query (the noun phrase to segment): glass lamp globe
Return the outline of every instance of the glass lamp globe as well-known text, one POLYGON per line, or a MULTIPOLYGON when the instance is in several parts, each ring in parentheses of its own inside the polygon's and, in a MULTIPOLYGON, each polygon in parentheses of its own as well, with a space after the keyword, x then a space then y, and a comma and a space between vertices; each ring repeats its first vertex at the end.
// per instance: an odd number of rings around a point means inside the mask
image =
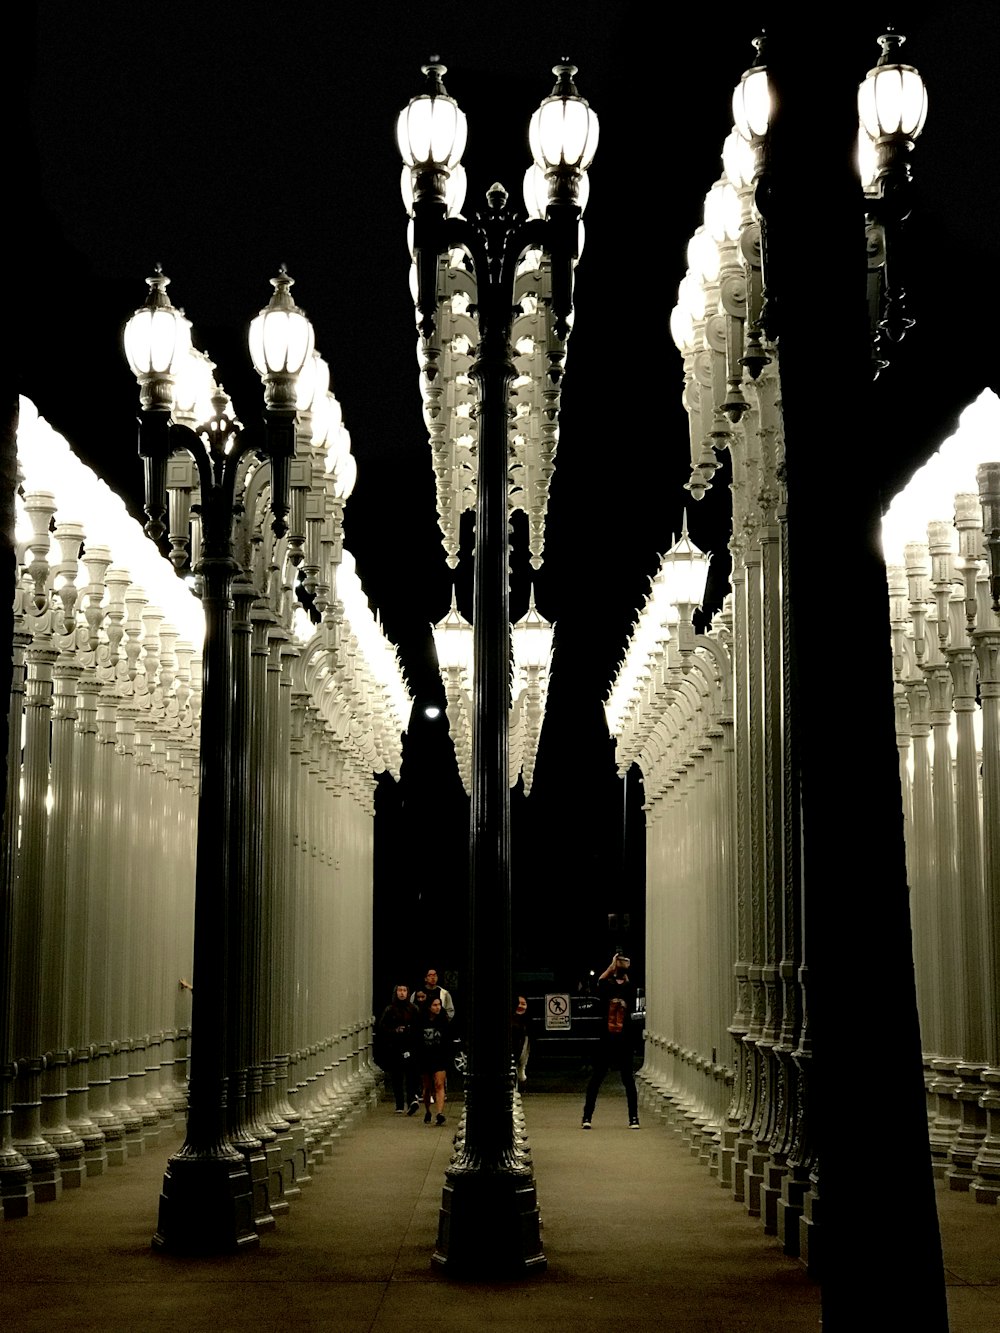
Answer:
POLYGON ((700 607, 704 599, 711 557, 697 548, 689 538, 685 521, 680 539, 673 545, 663 558, 663 573, 670 602, 677 606, 700 607))
POLYGON ((426 91, 412 99, 398 116, 396 130, 397 144, 404 163, 411 168, 437 168, 449 171, 460 163, 467 140, 467 119, 456 101, 447 94, 442 81, 447 68, 435 58, 421 69, 427 81, 426 91))
POLYGON ((717 244, 706 226, 702 226, 696 229, 688 243, 687 252, 687 259, 690 270, 704 285, 712 285, 718 281, 720 270, 720 258, 717 244))
POLYGON ((314 350, 306 360, 297 380, 297 406, 299 411, 316 411, 324 401, 330 385, 330 372, 329 367, 322 355, 314 350))
POLYGON ((177 419, 192 424, 197 424, 207 421, 212 414, 212 397, 217 388, 214 377, 215 365, 206 354, 189 345, 187 353, 178 368, 174 393, 174 414, 177 419))
POLYGON ((704 207, 704 221, 705 229, 718 246, 737 241, 740 234, 741 212, 739 197, 733 185, 727 180, 720 180, 715 183, 706 195, 704 207))
POLYGON ((544 100, 533 114, 529 126, 529 146, 535 163, 544 174, 559 171, 585 172, 591 164, 598 145, 599 123, 596 115, 577 91, 573 79, 578 69, 570 64, 560 64, 552 68, 557 80, 552 94, 544 100))
POLYGON ((694 345, 694 337, 693 322, 689 314, 679 302, 672 310, 669 323, 671 335, 677 349, 683 354, 692 350, 694 345))
POLYGON ((726 178, 737 191, 743 189, 752 184, 755 172, 753 153, 749 143, 735 126, 724 142, 722 153, 723 167, 726 178))
POLYGON ((534 668, 543 669, 548 667, 551 658, 554 627, 542 617, 535 607, 533 590, 528 609, 524 616, 512 625, 511 632, 515 669, 519 671, 534 668))
POLYGON ((859 120, 873 141, 896 137, 912 141, 921 133, 927 114, 927 93, 921 76, 915 68, 896 59, 905 39, 901 34, 890 32, 878 38, 883 52, 875 67, 870 70, 858 90, 859 120))
POLYGON ((145 304, 132 315, 125 326, 123 338, 125 355, 134 375, 140 381, 149 377, 172 376, 178 372, 191 344, 189 323, 181 312, 173 307, 166 293, 170 280, 157 265, 154 275, 146 279, 150 290, 145 304))
POLYGON ((268 306, 261 310, 250 324, 248 342, 251 358, 258 373, 264 381, 298 376, 314 349, 314 335, 311 323, 305 314, 295 303, 289 291, 294 281, 282 266, 277 277, 270 280, 274 291, 268 306))
POLYGON ((450 668, 459 670, 471 676, 473 660, 473 627, 458 611, 456 598, 453 590, 452 604, 448 614, 443 620, 431 627, 440 669, 443 673, 450 668))
POLYGON ((348 452, 338 459, 332 474, 333 480, 333 493, 335 499, 342 502, 347 500, 352 493, 357 479, 357 460, 352 453, 348 452))
POLYGON ((741 137, 749 144, 767 135, 773 108, 773 97, 766 66, 754 65, 745 72, 733 93, 732 106, 734 123, 741 137))

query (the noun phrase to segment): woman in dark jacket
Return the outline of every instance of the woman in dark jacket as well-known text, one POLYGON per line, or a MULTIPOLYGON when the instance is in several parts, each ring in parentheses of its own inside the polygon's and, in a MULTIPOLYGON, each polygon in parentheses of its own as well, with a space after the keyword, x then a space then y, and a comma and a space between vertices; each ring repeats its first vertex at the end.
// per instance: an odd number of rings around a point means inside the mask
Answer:
POLYGON ((420 1066, 423 1084, 424 1124, 431 1124, 431 1101, 436 1105, 436 1125, 444 1125, 446 1118, 444 1112, 446 1081, 446 1073, 450 1066, 454 1043, 449 1030, 450 1021, 439 997, 434 997, 421 1012, 417 1034, 420 1066))
POLYGON ((410 1000, 408 987, 402 983, 394 987, 392 998, 379 1020, 378 1029, 383 1067, 391 1078, 397 1113, 413 1115, 418 1108, 416 1047, 418 1015, 410 1000))

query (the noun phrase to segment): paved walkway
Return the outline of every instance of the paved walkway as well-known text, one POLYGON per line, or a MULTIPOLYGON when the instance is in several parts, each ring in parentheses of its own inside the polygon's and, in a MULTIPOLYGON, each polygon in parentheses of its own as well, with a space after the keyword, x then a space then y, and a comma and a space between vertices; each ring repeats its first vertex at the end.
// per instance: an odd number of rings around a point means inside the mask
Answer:
MULTIPOLYGON (((627 1130, 624 1099, 610 1082, 600 1096, 592 1132, 579 1130, 581 1095, 539 1091, 524 1098, 549 1268, 522 1281, 489 1285, 451 1280, 430 1267, 443 1179, 459 1107, 449 1104, 449 1124, 441 1130, 399 1115, 384 1101, 361 1118, 255 1253, 208 1261, 154 1254, 149 1247, 165 1158, 178 1139, 36 1209, 28 1219, 0 1224, 0 1327, 21 1333, 60 1329, 117 1331, 321 1329, 339 1333, 527 1333, 586 1333, 619 1325, 633 1333, 673 1329, 683 1333, 779 1333, 820 1328, 820 1289, 688 1154, 675 1133, 648 1117, 640 1133, 627 1130)), ((939 1198, 948 1268, 951 1333, 989 1333, 1000 1325, 1000 1212, 943 1190, 939 1198)), ((859 1303, 870 1282, 905 1282, 905 1265, 888 1252, 859 1272, 859 1303)))

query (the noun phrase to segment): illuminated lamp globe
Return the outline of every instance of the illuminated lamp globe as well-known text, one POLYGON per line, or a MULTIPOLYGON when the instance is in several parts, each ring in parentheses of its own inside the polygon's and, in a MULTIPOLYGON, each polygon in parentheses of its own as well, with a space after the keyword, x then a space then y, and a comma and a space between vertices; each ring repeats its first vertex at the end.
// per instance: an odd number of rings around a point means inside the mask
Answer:
POLYGON ((268 305, 260 311, 250 324, 248 336, 249 352, 254 365, 266 387, 268 406, 297 407, 296 379, 314 350, 314 335, 312 325, 305 313, 296 305, 289 291, 294 282, 283 265, 277 277, 270 279, 274 292, 268 305))
POLYGON ((681 537, 670 549, 663 558, 663 574, 667 586, 666 593, 671 603, 680 608, 699 608, 703 603, 711 557, 694 546, 687 532, 685 515, 681 537))
POLYGON ((543 101, 533 114, 529 126, 529 146, 534 161, 544 175, 586 172, 592 162, 598 145, 599 133, 598 118, 578 92, 573 80, 578 68, 566 62, 553 67, 556 83, 551 95, 543 101))
POLYGON ((736 191, 745 189, 753 183, 755 168, 753 151, 749 143, 734 126, 724 143, 722 153, 723 167, 726 178, 736 191))
POLYGON ((872 140, 896 139, 911 142, 919 136, 925 122, 927 111, 927 92, 921 76, 915 68, 896 59, 905 39, 901 34, 890 32, 878 38, 883 52, 875 67, 868 72, 858 91, 858 109, 860 122, 872 140))
POLYGON ((339 501, 346 501, 352 493, 357 480, 357 461, 353 453, 347 452, 338 459, 332 474, 333 480, 333 494, 335 499, 339 501))
POLYGON ((458 104, 446 93, 442 80, 447 68, 434 57, 421 69, 426 79, 426 90, 412 99, 398 116, 396 130, 397 145, 404 163, 412 169, 435 168, 449 172, 460 163, 467 142, 467 119, 458 104))
POLYGON ((145 304, 132 315, 125 325, 123 336, 124 351, 131 369, 141 387, 143 406, 172 406, 173 382, 191 346, 189 324, 183 313, 173 307, 165 291, 170 281, 158 264, 153 276, 145 279, 150 290, 145 304))
POLYGON ((740 135, 747 143, 752 144, 764 138, 768 131, 773 110, 773 94, 767 69, 763 62, 763 37, 756 37, 753 42, 757 55, 751 67, 745 71, 733 92, 732 105, 734 123, 740 135))
POLYGON ((297 407, 300 412, 316 411, 328 392, 330 385, 330 372, 328 364, 319 352, 314 350, 306 360, 297 380, 297 407))
POLYGON ((206 354, 189 345, 187 354, 178 365, 174 393, 174 416, 178 420, 194 426, 208 421, 213 411, 212 398, 217 389, 214 374, 215 365, 206 354))
POLYGON ((444 673, 455 668, 471 679, 473 664, 473 626, 458 612, 456 596, 453 589, 451 609, 443 620, 431 627, 440 670, 444 673))
POLYGON ((554 627, 541 616, 536 609, 532 590, 527 611, 523 617, 511 626, 511 634, 515 667, 518 671, 536 668, 540 670, 548 668, 551 659, 554 627))
POLYGON ((718 246, 737 241, 740 235, 741 213, 739 198, 735 188, 728 180, 720 180, 715 183, 706 195, 704 205, 704 229, 718 246))
POLYGON ((706 226, 701 226, 695 230, 687 245, 687 260, 690 270, 704 285, 712 285, 718 282, 720 270, 720 258, 717 244, 706 226))

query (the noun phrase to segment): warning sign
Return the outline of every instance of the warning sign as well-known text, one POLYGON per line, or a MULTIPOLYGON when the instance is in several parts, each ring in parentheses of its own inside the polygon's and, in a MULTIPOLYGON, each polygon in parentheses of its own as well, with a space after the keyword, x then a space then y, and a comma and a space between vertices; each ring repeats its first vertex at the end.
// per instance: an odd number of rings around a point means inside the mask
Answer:
POLYGON ((551 993, 544 996, 545 1011, 545 1031, 568 1031, 571 1025, 570 998, 569 993, 551 993))

